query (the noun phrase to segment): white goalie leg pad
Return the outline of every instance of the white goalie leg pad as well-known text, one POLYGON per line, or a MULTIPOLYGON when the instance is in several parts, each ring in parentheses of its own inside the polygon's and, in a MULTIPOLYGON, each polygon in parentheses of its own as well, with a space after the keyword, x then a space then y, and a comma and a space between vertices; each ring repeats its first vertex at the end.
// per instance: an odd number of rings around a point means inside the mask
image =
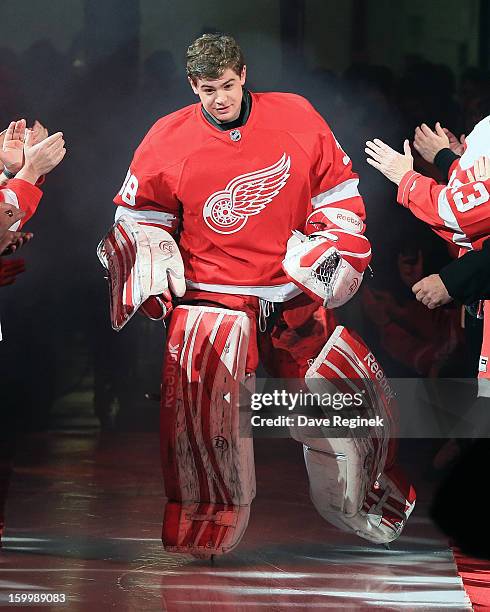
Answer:
POLYGON ((169 289, 180 298, 185 292, 184 266, 178 247, 173 238, 168 232, 158 227, 142 224, 129 217, 122 215, 99 244, 97 252, 100 261, 108 273, 111 323, 113 328, 118 331, 128 322, 147 298, 154 295, 158 295, 169 289))
POLYGON ((241 436, 240 423, 240 401, 244 383, 252 392, 254 377, 246 377, 245 368, 250 332, 250 321, 244 312, 202 306, 179 306, 173 313, 169 330, 163 376, 161 419, 161 448, 166 502, 162 538, 166 550, 203 556, 229 552, 240 542, 248 523, 251 503, 255 495, 255 475, 252 437, 241 436))
POLYGON ((310 482, 310 492, 312 500, 319 513, 331 523, 344 530, 353 532, 368 540, 379 543, 388 543, 399 536, 415 504, 415 492, 411 486, 404 483, 400 473, 391 466, 390 447, 390 437, 394 432, 393 412, 395 408, 394 394, 375 357, 363 342, 353 337, 346 328, 339 325, 305 376, 309 391, 321 393, 362 393, 365 400, 359 411, 359 416, 369 419, 379 417, 384 426, 369 427, 369 435, 356 436, 357 429, 345 428, 346 438, 315 437, 303 428, 296 428, 292 433, 293 437, 303 443, 305 459, 310 482))

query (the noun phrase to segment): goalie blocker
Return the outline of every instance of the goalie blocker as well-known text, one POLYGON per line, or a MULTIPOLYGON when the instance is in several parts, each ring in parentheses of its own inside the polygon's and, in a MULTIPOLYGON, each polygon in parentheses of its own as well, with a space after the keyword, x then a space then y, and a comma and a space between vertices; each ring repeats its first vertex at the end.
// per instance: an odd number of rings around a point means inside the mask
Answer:
POLYGON ((171 307, 171 292, 179 298, 185 294, 184 266, 178 247, 173 238, 167 231, 155 226, 137 222, 128 215, 122 215, 116 222, 98 246, 97 253, 100 261, 108 273, 111 321, 113 329, 120 331, 134 315, 141 305, 143 313, 155 319, 163 319, 171 307))

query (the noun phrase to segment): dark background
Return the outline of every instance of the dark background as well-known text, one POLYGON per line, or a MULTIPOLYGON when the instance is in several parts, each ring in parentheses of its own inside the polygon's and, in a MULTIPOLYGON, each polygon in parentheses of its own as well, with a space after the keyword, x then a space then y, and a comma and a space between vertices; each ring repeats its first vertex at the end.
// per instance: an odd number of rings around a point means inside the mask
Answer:
MULTIPOLYGON (((0 130, 16 118, 39 119, 51 132, 63 130, 68 152, 61 166, 48 177, 37 216, 26 226, 36 237, 22 253, 28 269, 12 287, 0 288, 0 312, 5 340, 0 345, 0 405, 3 415, 13 415, 29 431, 67 425, 143 430, 156 425, 158 403, 144 398, 145 392, 158 394, 163 328, 138 316, 118 335, 109 328, 107 288, 95 253, 97 244, 112 222, 114 210, 111 201, 123 181, 134 149, 155 119, 195 100, 185 78, 185 47, 204 31, 225 31, 235 36, 245 51, 251 90, 295 91, 309 98, 328 122, 359 172, 368 215, 368 235, 373 243, 375 277, 366 283, 382 302, 375 308, 363 292, 339 315, 368 339, 391 376, 472 375, 474 366, 459 326, 459 311, 455 306, 431 313, 412 300, 410 282, 439 269, 450 257, 445 244, 395 204, 395 188, 365 163, 364 141, 378 136, 399 149, 404 138, 413 139, 413 129, 423 121, 432 125, 438 120, 457 134, 469 132, 477 120, 489 113, 489 3, 485 0, 418 0, 391 2, 387 0, 253 0, 227 3, 141 0, 3 0, 1 9, 0 72, 0 130), (393 317, 393 300, 398 309, 393 317)), ((442 180, 433 169, 416 160, 418 168, 442 180)))

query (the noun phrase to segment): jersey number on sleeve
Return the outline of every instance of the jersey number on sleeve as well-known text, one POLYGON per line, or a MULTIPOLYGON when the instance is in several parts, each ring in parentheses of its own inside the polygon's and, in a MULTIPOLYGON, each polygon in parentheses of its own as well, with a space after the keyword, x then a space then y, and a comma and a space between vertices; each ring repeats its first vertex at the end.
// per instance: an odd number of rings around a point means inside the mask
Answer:
POLYGON ((476 183, 472 183, 461 186, 459 190, 455 192, 453 196, 455 205, 459 212, 465 212, 475 207, 485 203, 490 199, 490 196, 484 184, 480 182, 476 183))
POLYGON ((136 195, 139 185, 137 177, 128 170, 127 174, 120 191, 119 190, 119 194, 124 202, 130 206, 136 206, 136 195))

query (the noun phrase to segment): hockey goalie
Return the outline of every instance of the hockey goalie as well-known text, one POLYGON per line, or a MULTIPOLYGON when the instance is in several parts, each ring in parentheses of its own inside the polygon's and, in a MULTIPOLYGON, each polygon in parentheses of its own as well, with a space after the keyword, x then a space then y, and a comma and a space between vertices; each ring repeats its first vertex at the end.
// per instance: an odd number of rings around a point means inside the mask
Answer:
MULTIPOLYGON (((259 357, 271 376, 282 378, 332 379, 334 385, 363 384, 369 387, 367 412, 391 419, 390 404, 362 341, 344 328, 336 326, 333 309, 347 302, 357 291, 372 254, 364 233, 364 206, 350 160, 322 118, 304 98, 290 94, 254 94, 245 89, 246 69, 241 51, 233 37, 206 33, 187 49, 187 77, 200 102, 162 118, 150 130, 136 152, 123 185, 115 200, 117 206, 115 224, 99 245, 99 256, 109 275, 112 327, 120 330, 138 310, 154 319, 166 319, 168 326, 162 383, 161 424, 161 455, 165 492, 162 538, 165 550, 202 556, 227 553, 238 544, 246 529, 256 486, 252 439, 240 435, 240 388, 252 389, 259 357)), ((373 542, 386 543, 399 536, 415 503, 413 488, 403 483, 394 466, 394 454, 388 428, 386 434, 370 439, 306 437, 296 430, 291 434, 303 443, 312 499, 320 514, 334 525, 373 542)))

